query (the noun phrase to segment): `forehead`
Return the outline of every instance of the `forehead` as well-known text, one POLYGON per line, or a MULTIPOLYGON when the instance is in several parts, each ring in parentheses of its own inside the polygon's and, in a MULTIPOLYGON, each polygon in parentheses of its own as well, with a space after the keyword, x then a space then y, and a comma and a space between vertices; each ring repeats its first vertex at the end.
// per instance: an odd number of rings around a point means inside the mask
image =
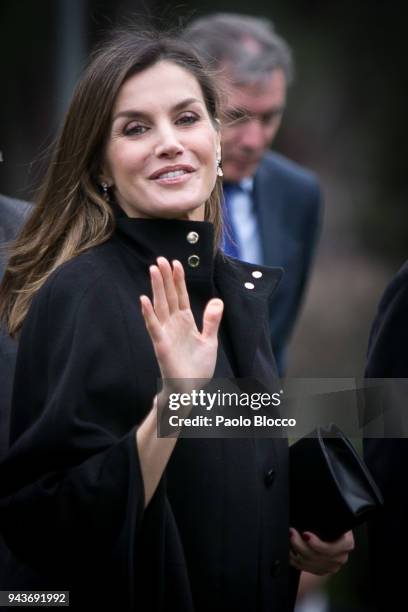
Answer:
POLYGON ((156 108, 164 106, 172 107, 181 100, 192 97, 204 102, 200 85, 194 75, 187 70, 178 65, 168 61, 161 61, 141 72, 132 76, 121 86, 114 105, 114 111, 137 108, 139 110, 152 111, 156 108))
POLYGON ((227 85, 228 106, 242 108, 253 113, 263 113, 284 105, 286 96, 286 81, 284 73, 281 69, 276 69, 269 75, 261 80, 250 84, 237 85, 232 83, 227 85))

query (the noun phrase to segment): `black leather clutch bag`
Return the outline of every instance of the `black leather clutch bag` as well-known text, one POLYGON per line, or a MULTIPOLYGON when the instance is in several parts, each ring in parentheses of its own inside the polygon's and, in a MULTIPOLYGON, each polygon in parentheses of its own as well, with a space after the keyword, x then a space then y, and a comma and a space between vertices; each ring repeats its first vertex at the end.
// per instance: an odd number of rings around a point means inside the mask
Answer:
POLYGON ((290 448, 290 524, 300 532, 310 531, 316 534, 324 541, 334 541, 344 533, 364 522, 383 505, 383 498, 367 467, 343 432, 335 424, 327 427, 319 427, 306 437, 295 442, 290 448))

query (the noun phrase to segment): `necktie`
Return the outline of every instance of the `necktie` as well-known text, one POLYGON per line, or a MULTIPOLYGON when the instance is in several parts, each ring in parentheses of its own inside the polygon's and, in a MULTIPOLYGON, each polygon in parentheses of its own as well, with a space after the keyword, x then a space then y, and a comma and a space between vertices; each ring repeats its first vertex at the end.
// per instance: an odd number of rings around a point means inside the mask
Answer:
POLYGON ((241 187, 237 184, 229 183, 224 183, 223 188, 224 199, 223 216, 224 225, 222 247, 226 255, 229 255, 236 258, 240 258, 239 246, 236 233, 234 228, 231 211, 231 207, 233 206, 233 199, 235 195, 241 191, 241 187))

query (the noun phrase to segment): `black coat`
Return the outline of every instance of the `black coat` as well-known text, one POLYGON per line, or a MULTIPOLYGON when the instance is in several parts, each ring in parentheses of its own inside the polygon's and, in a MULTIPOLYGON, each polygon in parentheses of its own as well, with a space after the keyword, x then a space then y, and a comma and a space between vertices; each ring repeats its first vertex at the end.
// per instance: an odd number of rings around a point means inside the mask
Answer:
MULTIPOLYGON (((365 459, 382 491, 385 503, 381 516, 370 525, 370 546, 373 574, 373 580, 377 609, 382 611, 403 610, 407 609, 406 575, 408 540, 407 520, 408 514, 408 488, 407 481, 408 459, 408 439, 366 439, 364 445, 365 459)), ((408 378, 408 261, 401 269, 386 290, 379 306, 377 315, 371 331, 366 372, 367 378, 408 378)))
POLYGON ((110 604, 116 610, 183 611, 201 610, 287 612, 288 513, 287 494, 287 445, 284 440, 214 439, 179 440, 165 473, 147 509, 144 511, 144 492, 135 439, 136 428, 150 409, 160 373, 140 311, 138 299, 141 293, 150 294, 147 266, 159 255, 182 260, 193 305, 198 313, 212 293, 221 296, 225 305, 216 375, 226 375, 225 362, 238 377, 255 375, 267 384, 273 382, 275 369, 268 336, 267 303, 277 280, 277 270, 212 257, 212 227, 206 223, 182 221, 155 221, 121 218, 112 239, 67 263, 54 273, 36 296, 23 327, 16 371, 13 407, 11 452, 0 467, 1 523, 7 543, 20 560, 36 571, 39 580, 18 587, 71 590, 71 606, 92 609, 110 604), (197 268, 188 268, 187 257, 197 253, 202 261, 197 268), (190 244, 185 236, 193 229, 201 235, 197 244, 190 244), (262 270, 262 279, 254 279, 251 274, 254 269, 262 270), (247 281, 253 282, 255 289, 244 288, 247 281))

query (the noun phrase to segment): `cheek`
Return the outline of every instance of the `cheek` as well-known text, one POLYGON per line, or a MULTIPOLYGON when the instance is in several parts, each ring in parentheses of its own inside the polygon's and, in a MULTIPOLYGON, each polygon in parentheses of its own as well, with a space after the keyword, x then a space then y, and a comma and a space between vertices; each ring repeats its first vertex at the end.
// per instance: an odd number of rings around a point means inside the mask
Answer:
POLYGON ((228 146, 239 140, 240 134, 240 128, 236 127, 234 128, 227 128, 223 130, 222 137, 222 142, 223 146, 228 146))
POLYGON ((275 136, 280 126, 282 120, 278 120, 269 126, 265 129, 265 138, 269 145, 275 136))
POLYGON ((118 144, 112 146, 109 151, 107 160, 110 168, 113 175, 125 175, 129 173, 134 173, 143 168, 143 158, 139 151, 135 147, 130 144, 116 143, 118 144))
POLYGON ((199 154, 202 160, 209 169, 215 168, 216 164, 216 154, 218 143, 218 138, 214 134, 210 132, 202 137, 199 149, 196 149, 199 154))

